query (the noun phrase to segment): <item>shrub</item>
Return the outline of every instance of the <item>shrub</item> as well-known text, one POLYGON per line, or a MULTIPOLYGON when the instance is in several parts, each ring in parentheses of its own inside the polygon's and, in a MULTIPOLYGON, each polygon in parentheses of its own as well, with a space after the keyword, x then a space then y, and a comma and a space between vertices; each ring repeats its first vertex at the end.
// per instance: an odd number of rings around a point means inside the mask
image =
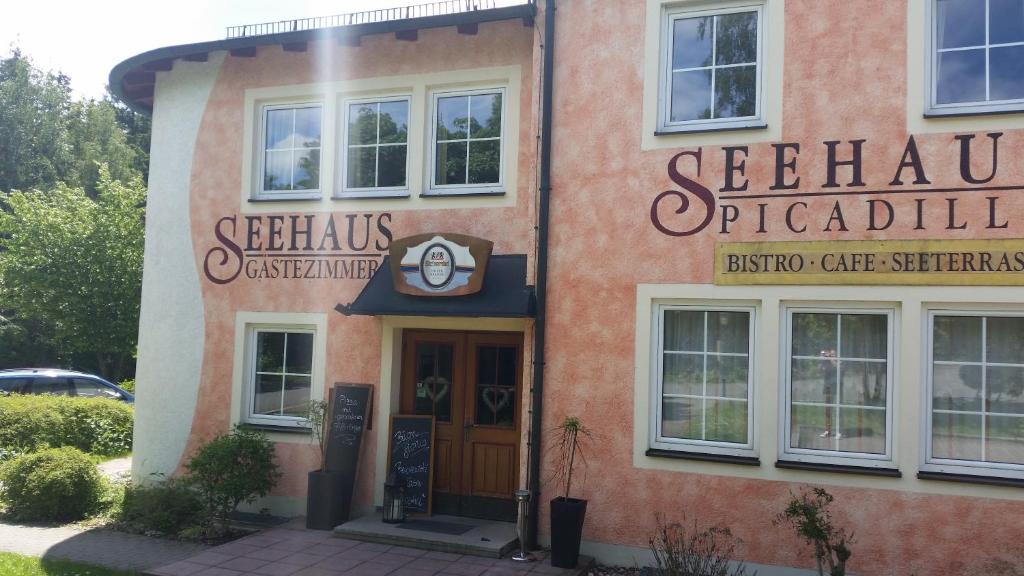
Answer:
POLYGON ((132 394, 136 393, 135 392, 135 385, 136 383, 134 378, 130 379, 126 379, 121 381, 118 385, 122 389, 132 394))
POLYGON ((679 523, 666 524, 659 518, 657 535, 648 541, 655 560, 655 573, 659 576, 747 576, 746 566, 741 562, 733 566, 732 562, 737 546, 742 542, 734 536, 728 528, 718 527, 700 529, 695 521, 691 531, 679 523))
POLYGON ((162 483, 145 486, 128 486, 125 490, 123 501, 115 519, 130 531, 150 534, 154 532, 167 535, 179 535, 187 529, 205 524, 204 506, 195 492, 181 482, 172 479, 162 483))
POLYGON ((258 497, 265 496, 273 488, 281 474, 274 460, 274 447, 264 433, 236 426, 229 434, 218 436, 200 448, 187 465, 190 481, 198 490, 210 519, 217 522, 221 530, 226 532, 228 528, 228 516, 243 502, 251 503, 258 497))
POLYGON ((78 398, 55 396, 12 395, 0 397, 0 461, 49 447, 71 446, 90 453, 107 456, 124 454, 132 450, 133 408, 125 403, 104 399, 78 398))
POLYGON ((802 491, 799 496, 793 495, 785 510, 776 518, 776 523, 788 523, 796 530, 798 536, 813 546, 819 575, 826 575, 825 568, 827 564, 828 576, 845 576, 846 564, 852 553, 849 547, 854 541, 852 534, 847 534, 845 529, 835 527, 831 514, 828 508, 834 500, 833 496, 821 488, 802 491))
POLYGON ((97 509, 100 498, 104 490, 104 482, 89 456, 74 448, 64 447, 43 450, 36 453, 19 456, 0 467, 0 498, 8 505, 11 516, 17 520, 40 521, 70 521, 82 519, 97 509))

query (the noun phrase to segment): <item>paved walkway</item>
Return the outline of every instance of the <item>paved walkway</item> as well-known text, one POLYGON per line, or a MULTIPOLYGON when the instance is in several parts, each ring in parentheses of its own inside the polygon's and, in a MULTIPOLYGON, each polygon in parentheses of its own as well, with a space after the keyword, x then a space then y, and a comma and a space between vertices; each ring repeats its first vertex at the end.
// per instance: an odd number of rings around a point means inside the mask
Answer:
POLYGON ((0 551, 38 557, 66 559, 113 568, 141 571, 179 561, 207 550, 206 546, 130 534, 104 529, 85 529, 66 526, 46 527, 0 522, 0 551))
POLYGON ((185 560, 147 571, 149 575, 160 576, 440 576, 519 576, 528 575, 573 576, 583 573, 582 569, 565 570, 551 567, 546 561, 524 564, 505 559, 484 558, 355 541, 336 537, 331 532, 275 528, 206 551, 185 560))
POLYGON ((129 479, 131 475, 132 459, 130 455, 125 457, 114 459, 98 464, 97 468, 99 472, 110 480, 115 481, 124 481, 129 479))

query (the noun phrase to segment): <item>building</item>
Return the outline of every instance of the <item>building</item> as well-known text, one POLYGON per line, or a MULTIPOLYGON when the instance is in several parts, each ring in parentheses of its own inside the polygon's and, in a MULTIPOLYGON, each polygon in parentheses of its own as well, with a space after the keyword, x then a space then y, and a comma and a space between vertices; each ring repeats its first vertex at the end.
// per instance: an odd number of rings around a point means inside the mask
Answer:
MULTIPOLYGON (((1019 564, 1024 472, 1024 198, 1024 3, 1004 0, 650 0, 627 2, 562 0, 555 14, 549 240, 536 250, 538 152, 543 5, 530 29, 533 6, 472 12, 478 26, 421 27, 410 43, 414 19, 394 20, 353 47, 299 33, 305 52, 293 52, 287 36, 233 40, 141 57, 113 75, 137 106, 147 107, 145 88, 134 97, 126 68, 168 68, 156 74, 153 159, 139 371, 140 397, 168 380, 159 408, 140 405, 139 444, 158 446, 136 471, 173 470, 197 441, 243 419, 251 353, 264 329, 314 335, 311 394, 336 381, 372 383, 377 419, 402 410, 403 350, 444 339, 435 329, 511 333, 508 346, 516 350, 515 486, 526 484, 534 309, 514 319, 448 317, 346 316, 330 312, 335 304, 353 302, 379 264, 330 281, 275 277, 259 251, 320 243, 328 214, 367 252, 382 253, 390 240, 434 231, 462 233, 494 241, 494 254, 525 254, 527 287, 544 249, 548 258, 544 309, 543 432, 569 414, 579 415, 595 434, 579 495, 590 500, 583 550, 607 562, 631 563, 646 547, 658 514, 727 526, 744 540, 743 557, 761 566, 812 567, 813 559, 790 531, 772 524, 794 491, 823 485, 835 496, 834 515, 857 535, 851 567, 857 574, 985 574, 987 561, 1003 558, 1019 564), (434 197, 432 116, 449 95, 502 94, 502 196, 434 197), (397 95, 410 96, 407 185, 399 198, 351 200, 339 180, 344 106, 390 101, 397 95), (260 163, 260 120, 283 106, 293 113, 315 101, 322 107, 324 189, 317 199, 263 202, 260 163), (187 62, 194 53, 210 54, 206 62, 187 62)), ((276 505, 299 512, 309 454, 282 434, 278 452, 289 470, 276 505)), ((379 502, 384 448, 371 432, 357 494, 365 508, 379 502)), ((540 478, 552 475, 550 455, 543 457, 540 478)), ((457 333, 453 351, 474 339, 457 333)))

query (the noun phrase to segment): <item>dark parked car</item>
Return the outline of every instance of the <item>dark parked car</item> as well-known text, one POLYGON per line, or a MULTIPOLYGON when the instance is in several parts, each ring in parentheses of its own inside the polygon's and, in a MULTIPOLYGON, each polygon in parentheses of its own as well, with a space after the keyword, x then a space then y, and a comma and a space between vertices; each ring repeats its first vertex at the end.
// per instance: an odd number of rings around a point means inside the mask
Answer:
POLYGON ((19 369, 0 370, 0 395, 19 394, 47 394, 82 397, 95 397, 115 399, 130 403, 134 403, 134 395, 95 375, 60 369, 43 369, 27 368, 19 369))

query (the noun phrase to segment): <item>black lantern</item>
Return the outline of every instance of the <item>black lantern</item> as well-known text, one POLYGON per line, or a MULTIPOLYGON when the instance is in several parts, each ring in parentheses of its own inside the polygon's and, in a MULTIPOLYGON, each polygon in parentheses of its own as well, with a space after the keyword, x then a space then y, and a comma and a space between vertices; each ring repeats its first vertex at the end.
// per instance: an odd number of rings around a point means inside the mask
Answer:
POLYGON ((395 473, 391 473, 388 477, 384 485, 383 514, 383 522, 392 524, 404 522, 406 518, 404 506, 404 483, 395 473))

